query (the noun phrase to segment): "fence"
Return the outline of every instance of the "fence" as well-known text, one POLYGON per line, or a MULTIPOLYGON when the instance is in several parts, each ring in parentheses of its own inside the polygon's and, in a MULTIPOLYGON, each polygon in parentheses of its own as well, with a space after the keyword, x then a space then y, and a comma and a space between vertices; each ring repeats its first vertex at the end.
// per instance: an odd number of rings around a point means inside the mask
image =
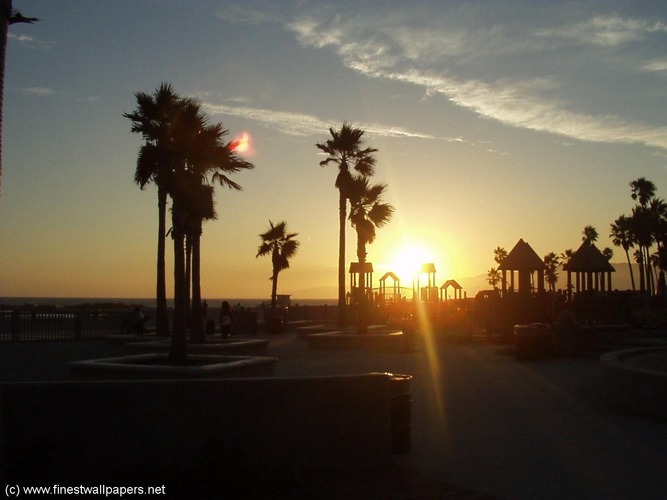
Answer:
POLYGON ((77 340, 99 338, 113 334, 122 333, 127 311, 93 311, 48 309, 0 310, 0 343, 34 341, 77 340))

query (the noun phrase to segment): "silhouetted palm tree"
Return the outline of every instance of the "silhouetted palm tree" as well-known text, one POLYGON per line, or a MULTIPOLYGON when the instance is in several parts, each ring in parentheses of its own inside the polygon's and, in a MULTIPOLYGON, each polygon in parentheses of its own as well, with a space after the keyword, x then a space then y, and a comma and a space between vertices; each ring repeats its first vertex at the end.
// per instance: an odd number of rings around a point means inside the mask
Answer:
POLYGON ((622 247, 625 252, 627 261, 629 268, 632 286, 633 291, 636 290, 633 269, 628 250, 634 246, 632 238, 631 222, 625 215, 621 215, 615 222, 611 224, 611 230, 610 237, 614 245, 622 247))
POLYGON ((289 268, 289 261, 296 253, 300 244, 295 238, 299 233, 288 233, 285 220, 275 225, 269 220, 270 227, 267 231, 259 235, 262 240, 262 244, 258 248, 256 258, 266 255, 271 255, 272 263, 272 275, 269 279, 272 281, 271 302, 271 309, 275 313, 277 298, 278 280, 278 276, 281 271, 289 268))
POLYGON ((498 246, 494 251, 494 259, 497 264, 501 264, 505 259, 508 255, 508 253, 505 248, 498 246))
POLYGON ((588 225, 590 226, 585 226, 584 230, 582 232, 582 241, 593 243, 598 240, 598 233, 596 229, 592 226, 588 225))
POLYGON ((346 322, 345 293, 345 229, 347 214, 348 185, 351 179, 351 171, 353 170, 364 176, 371 176, 374 172, 375 159, 373 155, 378 150, 374 148, 362 148, 364 131, 344 122, 340 130, 329 129, 331 136, 324 144, 319 143, 315 146, 329 156, 319 163, 321 167, 332 163, 338 166, 338 174, 336 178, 335 186, 339 191, 339 252, 338 275, 338 325, 343 326, 346 322))
POLYGON ((651 181, 643 177, 642 177, 630 182, 632 200, 638 201, 640 206, 646 207, 653 198, 655 196, 656 188, 655 184, 651 181))
POLYGON ((25 17, 12 8, 12 0, 0 0, 0 91, 0 184, 2 177, 2 116, 4 97, 4 82, 5 66, 8 31, 10 25, 18 23, 27 23, 31 24, 39 19, 25 17))
POLYGON ((141 134, 144 142, 139 151, 134 180, 143 189, 151 181, 157 186, 158 198, 158 244, 157 248, 156 321, 157 334, 164 336, 169 335, 169 325, 166 292, 165 250, 166 240, 166 215, 167 199, 173 184, 174 160, 172 153, 172 124, 183 110, 183 100, 175 92, 170 84, 162 83, 152 95, 142 92, 135 93, 138 108, 133 112, 122 115, 132 121, 132 132, 141 134))
POLYGON ((360 274, 359 279, 362 289, 359 298, 360 313, 359 318, 359 331, 363 333, 367 330, 368 312, 368 300, 366 287, 365 264, 367 260, 366 246, 374 241, 376 236, 376 229, 382 227, 390 221, 394 210, 393 206, 382 201, 383 196, 387 187, 386 184, 377 184, 371 185, 367 177, 355 176, 350 181, 349 195, 350 205, 350 221, 357 234, 357 244, 356 248, 357 258, 360 265, 360 274))
POLYGON ((496 268, 491 268, 487 273, 486 281, 492 286, 494 290, 498 290, 498 284, 502 282, 502 277, 500 271, 496 268))
POLYGON ((551 252, 545 256, 543 260, 546 266, 545 273, 545 279, 549 286, 550 291, 555 291, 558 278, 558 267, 560 263, 560 258, 553 252, 551 252))

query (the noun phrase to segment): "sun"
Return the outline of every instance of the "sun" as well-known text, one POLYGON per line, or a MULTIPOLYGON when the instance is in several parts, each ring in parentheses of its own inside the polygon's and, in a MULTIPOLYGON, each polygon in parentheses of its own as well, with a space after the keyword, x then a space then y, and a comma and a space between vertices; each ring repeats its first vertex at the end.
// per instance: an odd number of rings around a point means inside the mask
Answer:
POLYGON ((422 247, 416 246, 406 246, 397 249, 393 257, 388 264, 388 270, 396 274, 401 281, 407 284, 412 282, 416 275, 421 269, 422 264, 434 261, 427 250, 422 247))

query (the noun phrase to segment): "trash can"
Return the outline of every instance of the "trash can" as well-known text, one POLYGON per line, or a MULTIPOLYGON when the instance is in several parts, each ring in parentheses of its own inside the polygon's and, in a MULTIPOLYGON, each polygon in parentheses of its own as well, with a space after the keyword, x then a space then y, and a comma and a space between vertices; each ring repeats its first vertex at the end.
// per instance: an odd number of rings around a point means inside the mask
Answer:
POLYGON ((411 431, 412 427, 411 410, 412 405, 411 388, 412 376, 408 375, 392 375, 390 379, 390 405, 391 451, 395 454, 403 454, 411 451, 411 431))

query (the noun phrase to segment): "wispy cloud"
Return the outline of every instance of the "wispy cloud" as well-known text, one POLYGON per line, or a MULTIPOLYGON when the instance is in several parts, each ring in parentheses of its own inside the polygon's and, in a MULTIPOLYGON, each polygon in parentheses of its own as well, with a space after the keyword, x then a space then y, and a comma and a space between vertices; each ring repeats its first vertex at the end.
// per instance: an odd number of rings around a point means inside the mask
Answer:
POLYGON ((642 70, 648 72, 667 73, 667 58, 663 59, 657 59, 650 61, 646 63, 642 66, 642 70))
POLYGON ((623 44, 640 41, 653 34, 667 33, 667 24, 660 21, 651 21, 639 19, 623 18, 616 16, 596 16, 584 22, 563 26, 553 29, 538 30, 535 35, 553 38, 570 39, 582 43, 605 47, 616 47, 623 44))
MULTIPOLYGON (((515 31, 514 35, 502 26, 489 29, 495 44, 504 39, 503 48, 489 49, 495 56, 504 51, 507 56, 503 59, 511 68, 504 77, 497 76, 503 72, 502 62, 494 61, 484 70, 465 65, 465 61, 474 55, 471 48, 489 46, 489 41, 465 42, 484 35, 476 30, 474 38, 454 28, 453 45, 442 51, 434 50, 440 43, 434 33, 448 31, 441 25, 433 25, 429 19, 423 19, 422 26, 404 24, 400 29, 391 29, 391 24, 375 17, 361 27, 359 17, 348 21, 339 16, 329 20, 312 17, 303 17, 286 25, 301 44, 318 48, 329 48, 337 53, 345 66, 369 77, 405 82, 422 87, 431 95, 442 95, 455 104, 472 110, 482 116, 516 127, 557 134, 580 140, 613 143, 635 143, 667 149, 667 128, 645 125, 610 112, 600 115, 588 114, 571 107, 577 96, 568 96, 567 100, 554 96, 566 94, 567 84, 550 74, 532 74, 532 64, 522 62, 520 53, 552 50, 544 41, 545 37, 560 37, 598 46, 615 47, 623 43, 638 41, 650 35, 667 33, 667 25, 658 21, 646 21, 613 17, 595 17, 583 23, 540 30, 527 42, 513 42, 527 33, 515 31), (465 77, 466 72, 475 76, 465 77)), ((646 70, 663 71, 664 61, 654 61, 646 70)), ((481 57, 489 59, 485 48, 481 57)))
POLYGON ((54 95, 57 93, 54 89, 43 87, 28 87, 21 89, 24 93, 37 96, 49 96, 54 95))
POLYGON ((43 40, 37 39, 32 36, 24 34, 17 34, 9 32, 8 34, 8 38, 11 43, 15 43, 32 48, 45 49, 47 50, 52 48, 55 44, 52 42, 48 42, 43 40))
MULTIPOLYGON (((203 103, 203 106, 208 113, 215 115, 235 116, 259 122, 264 125, 278 130, 285 134, 296 136, 309 136, 320 135, 327 132, 330 127, 338 127, 342 121, 326 120, 307 114, 279 111, 241 106, 232 106, 224 104, 203 103)), ((408 130, 401 127, 370 123, 358 123, 354 125, 361 127, 370 135, 385 137, 398 137, 422 139, 441 139, 428 134, 408 130)), ((463 142, 460 138, 445 139, 454 142, 463 142)))

